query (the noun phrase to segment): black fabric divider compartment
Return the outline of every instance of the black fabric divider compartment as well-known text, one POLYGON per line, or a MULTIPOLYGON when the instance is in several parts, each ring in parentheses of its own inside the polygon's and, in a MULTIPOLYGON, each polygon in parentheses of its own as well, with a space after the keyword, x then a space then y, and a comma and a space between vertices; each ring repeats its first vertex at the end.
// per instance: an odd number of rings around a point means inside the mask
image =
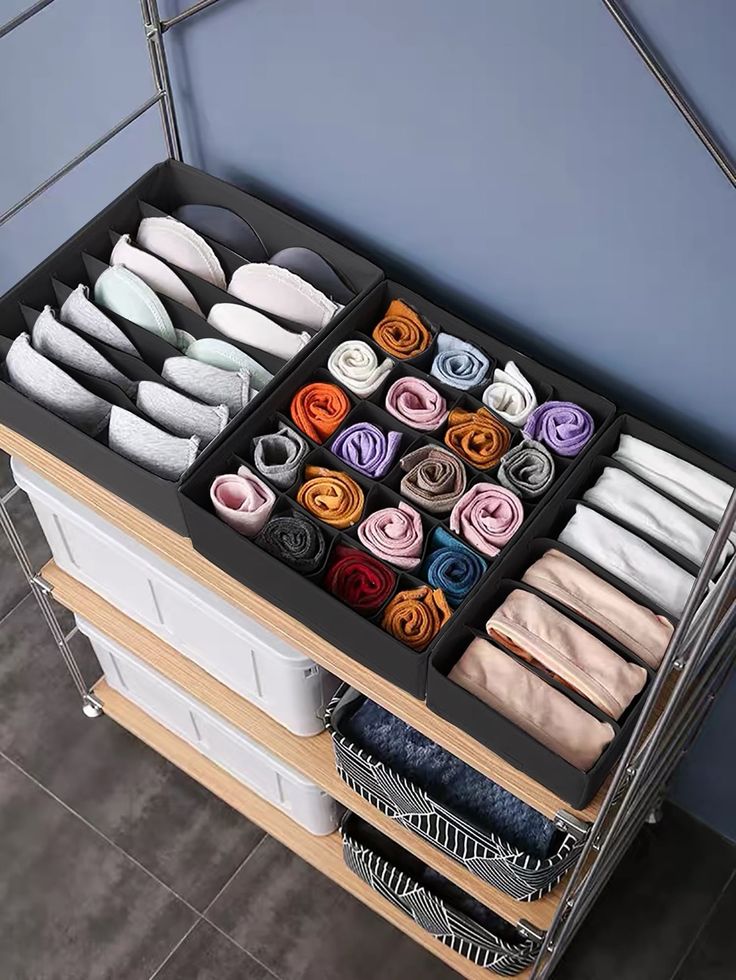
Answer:
MULTIPOLYGON (((365 696, 344 684, 336 693, 327 711, 326 724, 332 738, 337 771, 349 787, 373 806, 465 867, 475 875, 519 901, 534 901, 544 896, 558 883, 578 856, 583 844, 572 835, 555 831, 548 857, 540 858, 493 830, 494 814, 489 811, 487 824, 483 825, 468 819, 437 799, 427 790, 361 745, 359 738, 346 732, 346 722, 367 700, 365 696)), ((508 809, 510 794, 506 794, 497 804, 508 809)), ((532 809, 525 804, 519 803, 526 810, 532 809)))
MULTIPOLYGON (((290 403, 295 393, 309 382, 324 381, 342 388, 352 407, 336 431, 325 440, 323 450, 329 452, 336 436, 356 418, 374 420, 383 429, 400 431, 407 436, 406 452, 427 442, 446 448, 437 434, 415 430, 388 413, 383 406, 391 378, 373 395, 363 400, 339 384, 326 368, 331 352, 346 339, 364 338, 375 350, 379 350, 368 334, 383 316, 392 298, 402 298, 444 330, 478 345, 500 363, 513 358, 539 391, 554 391, 567 400, 576 401, 591 413, 599 430, 577 459, 560 464, 557 485, 563 482, 592 447, 614 413, 613 405, 606 399, 546 369, 397 284, 383 282, 366 299, 297 364, 269 390, 238 427, 218 437, 190 471, 181 486, 182 504, 191 536, 197 550, 245 584, 303 622, 358 661, 418 697, 425 697, 426 663, 430 652, 464 605, 458 606, 453 617, 422 653, 416 653, 308 581, 266 555, 214 516, 208 494, 213 479, 225 470, 233 453, 252 462, 251 443, 253 436, 275 431, 281 418, 296 431, 300 431, 290 417, 290 403)), ((395 362, 392 376, 421 376, 447 395, 448 405, 473 403, 470 395, 442 385, 415 366, 416 359, 395 362)), ((399 494, 400 475, 396 464, 383 480, 374 483, 395 507, 401 501, 417 506, 399 494)), ((464 462, 470 485, 478 479, 496 483, 492 470, 481 471, 464 462)), ((369 479, 335 457, 331 468, 343 470, 363 485, 369 479)), ((445 515, 440 519, 418 508, 424 522, 450 529, 445 515)), ((485 588, 488 570, 463 602, 485 588)), ((296 481, 286 493, 295 500, 301 480, 296 481)), ((512 548, 524 531, 524 525, 503 551, 512 548)), ((523 501, 524 510, 537 514, 538 507, 523 501)), ((356 529, 341 532, 357 543, 356 529)), ((480 555, 492 567, 499 560, 480 555)), ((420 566, 408 576, 421 579, 420 566)), ((478 550, 463 540, 471 551, 478 550)))
POLYGON ((444 944, 482 968, 501 976, 514 976, 533 963, 539 950, 539 942, 524 937, 517 929, 483 906, 356 815, 348 812, 343 819, 340 830, 343 843, 343 857, 348 868, 425 930, 444 944))
MULTIPOLYGON (((59 307, 70 291, 80 283, 90 284, 84 256, 110 256, 110 228, 135 231, 141 218, 141 200, 169 215, 181 205, 193 203, 215 205, 229 209, 249 221, 263 241, 269 255, 291 246, 310 248, 322 255, 355 289, 356 295, 321 333, 323 336, 355 309, 383 276, 373 263, 289 215, 230 184, 181 163, 169 160, 153 167, 0 299, 0 321, 4 337, 12 338, 25 329, 20 303, 39 311, 49 304, 59 307)), ((111 451, 103 442, 91 438, 16 391, 4 380, 0 380, 0 421, 127 502, 181 535, 188 535, 175 484, 157 477, 111 451)), ((178 353, 154 336, 106 310, 107 316, 125 332, 154 371, 159 371, 166 357, 178 353)), ((309 353, 309 348, 299 352, 289 363, 290 370, 309 353)), ((204 457, 219 441, 219 436, 200 456, 204 457)), ((261 352, 252 354, 262 363, 261 352)))
MULTIPOLYGON (((731 485, 736 485, 736 473, 669 435, 630 415, 620 415, 596 441, 595 451, 585 456, 550 501, 534 514, 514 548, 501 555, 481 591, 470 597, 433 650, 428 671, 427 704, 436 713, 465 731, 579 809, 586 806, 595 795, 620 755, 630 735, 646 696, 646 690, 642 692, 622 718, 618 734, 587 774, 576 769, 516 727, 474 696, 449 680, 448 675, 477 630, 484 631, 485 621, 500 603, 504 579, 520 581, 526 569, 551 547, 570 556, 633 600, 676 624, 677 619, 629 584, 555 539, 574 512, 585 490, 595 482, 605 465, 610 465, 622 434, 631 435, 689 462, 731 485)), ((694 565, 639 530, 633 529, 637 535, 682 567, 694 573, 694 565)), ((602 638, 602 634, 566 607, 557 604, 562 612, 602 638)), ((693 511, 705 523, 713 527, 713 522, 693 511)), ((541 595, 545 602, 556 605, 550 597, 541 595)), ((627 652, 627 659, 638 662, 636 656, 627 652)), ((605 642, 615 648, 615 644, 606 635, 605 642)))

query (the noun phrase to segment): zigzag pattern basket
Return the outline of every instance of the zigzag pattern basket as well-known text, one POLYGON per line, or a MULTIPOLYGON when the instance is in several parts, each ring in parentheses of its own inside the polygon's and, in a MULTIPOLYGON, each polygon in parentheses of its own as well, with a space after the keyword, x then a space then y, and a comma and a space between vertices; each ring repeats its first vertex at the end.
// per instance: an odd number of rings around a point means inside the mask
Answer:
POLYGON ((465 867, 478 877, 519 901, 533 901, 542 897, 558 883, 577 858, 584 844, 570 834, 565 834, 555 852, 547 858, 540 859, 510 844, 497 835, 480 829, 441 805, 414 783, 398 774, 340 732, 335 710, 342 704, 360 696, 344 685, 338 691, 329 706, 326 718, 327 729, 332 736, 337 772, 347 785, 380 811, 427 841, 465 867))
POLYGON ((514 976, 533 963, 539 951, 539 943, 522 937, 518 943, 510 943, 502 940, 463 913, 452 908, 449 904, 366 844, 358 841, 351 831, 351 822, 357 818, 348 812, 341 828, 344 860, 347 866, 373 889, 409 916, 422 928, 440 941, 477 965, 502 976, 514 976))

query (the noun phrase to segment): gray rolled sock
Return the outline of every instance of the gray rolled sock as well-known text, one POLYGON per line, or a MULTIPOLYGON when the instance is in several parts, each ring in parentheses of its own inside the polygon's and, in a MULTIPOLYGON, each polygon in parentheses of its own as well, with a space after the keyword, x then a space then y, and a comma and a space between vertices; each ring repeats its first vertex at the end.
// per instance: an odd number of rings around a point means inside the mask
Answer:
POLYGON ((308 445, 304 439, 290 428, 284 425, 274 433, 256 437, 252 440, 254 448, 254 465, 258 471, 280 489, 287 489, 294 483, 299 473, 300 467, 309 450, 308 445))
POLYGON ((89 300, 89 291, 87 286, 80 284, 68 297, 62 306, 59 315, 60 320, 93 338, 102 341, 115 348, 140 358, 139 352, 119 327, 89 300))
POLYGON ((59 322, 55 317, 51 308, 47 305, 36 321, 31 332, 32 343, 35 350, 59 363, 78 369, 90 375, 117 384, 130 399, 135 397, 137 383, 132 381, 116 368, 99 352, 73 330, 59 322))
POLYGON ((547 448, 536 440, 526 439, 507 452, 502 459, 496 475, 500 483, 523 499, 534 499, 540 497, 555 480, 555 465, 553 457, 547 448))
POLYGON ((205 446, 219 434, 229 421, 229 413, 227 407, 223 404, 215 406, 205 405, 156 382, 144 381, 139 384, 136 403, 138 408, 153 421, 176 436, 186 437, 197 436, 205 446))
POLYGON ((176 388, 210 405, 226 404, 232 418, 248 404, 251 396, 250 376, 246 369, 228 371, 183 356, 169 358, 164 362, 161 374, 164 380, 176 388))
POLYGON ((180 438, 162 431, 154 425, 117 406, 113 406, 110 414, 108 440, 109 447, 122 456, 150 472, 167 480, 178 481, 184 473, 193 463, 200 449, 200 441, 198 437, 180 438))
POLYGON ((69 422, 83 432, 95 436, 105 428, 109 418, 111 407, 109 403, 88 391, 46 357, 33 349, 29 335, 24 333, 14 339, 5 361, 11 385, 31 400, 69 422))

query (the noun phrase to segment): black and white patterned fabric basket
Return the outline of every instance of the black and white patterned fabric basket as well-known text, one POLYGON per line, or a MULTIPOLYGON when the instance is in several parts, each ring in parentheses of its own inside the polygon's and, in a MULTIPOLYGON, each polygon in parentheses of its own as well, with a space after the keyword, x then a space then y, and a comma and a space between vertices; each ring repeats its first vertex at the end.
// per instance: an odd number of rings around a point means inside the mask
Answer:
POLYGON ((534 901, 544 896, 556 885, 579 856, 583 843, 571 834, 560 834, 560 842, 551 856, 541 859, 513 846, 495 834, 483 831, 441 805, 413 782, 403 777, 356 744, 339 730, 339 708, 363 696, 344 685, 338 691, 329 706, 326 717, 327 728, 332 737, 337 771, 346 784, 377 809, 427 841, 483 880, 519 901, 534 901))
POLYGON ((504 941, 462 912, 457 910, 436 894, 377 852, 367 843, 359 841, 353 834, 351 824, 356 818, 348 812, 341 828, 344 860, 347 866, 374 890, 410 917, 423 929, 441 942, 480 967, 502 976, 515 976, 534 962, 539 952, 540 944, 519 934, 518 942, 504 941))

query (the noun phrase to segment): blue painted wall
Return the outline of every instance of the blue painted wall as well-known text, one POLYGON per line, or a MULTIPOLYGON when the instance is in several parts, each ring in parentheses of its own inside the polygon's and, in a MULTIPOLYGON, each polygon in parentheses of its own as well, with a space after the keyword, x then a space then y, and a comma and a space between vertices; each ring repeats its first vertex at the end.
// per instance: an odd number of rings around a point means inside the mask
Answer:
MULTIPOLYGON (((732 463, 736 447, 733 402, 736 195, 599 4, 586 0, 554 4, 531 0, 464 0, 462 5, 432 0, 374 0, 370 4, 328 0, 222 0, 219 4, 167 35, 188 161, 279 201, 378 256, 390 273, 465 313, 501 336, 604 389, 622 402, 732 463)), ((0 44, 1 210, 152 93, 137 0, 59 0, 0 44)), ((155 109, 0 231, 0 291, 7 288, 164 153, 155 109)), ((630 5, 726 144, 736 149, 736 8, 730 0, 636 0, 630 5)), ((731 772, 736 682, 732 679, 680 774, 674 792, 684 805, 736 840, 736 791, 731 772)), ((188 0, 159 0, 165 16, 188 5, 188 0)), ((6 20, 26 3, 12 0, 0 15, 6 20)))

